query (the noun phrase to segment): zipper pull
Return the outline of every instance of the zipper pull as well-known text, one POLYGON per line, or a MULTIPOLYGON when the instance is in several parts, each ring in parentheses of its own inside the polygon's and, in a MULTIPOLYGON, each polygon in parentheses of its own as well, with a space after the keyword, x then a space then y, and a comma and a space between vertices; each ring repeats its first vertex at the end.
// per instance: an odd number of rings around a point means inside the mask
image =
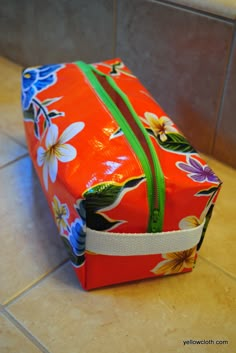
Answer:
POLYGON ((158 209, 154 209, 153 211, 152 220, 152 224, 151 229, 153 233, 156 233, 158 230, 158 225, 159 213, 160 213, 158 209))

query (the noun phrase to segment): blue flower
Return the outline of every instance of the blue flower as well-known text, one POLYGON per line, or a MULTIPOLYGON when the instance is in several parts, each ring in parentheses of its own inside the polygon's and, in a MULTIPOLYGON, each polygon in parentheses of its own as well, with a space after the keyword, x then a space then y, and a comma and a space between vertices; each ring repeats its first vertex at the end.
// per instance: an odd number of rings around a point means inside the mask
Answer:
POLYGON ((60 64, 54 65, 48 65, 32 68, 25 69, 23 72, 22 83, 22 102, 23 110, 27 110, 29 107, 33 98, 34 98, 37 93, 50 86, 56 82, 56 71, 64 66, 60 64))
POLYGON ((85 250, 85 240, 86 236, 85 229, 85 222, 81 219, 76 219, 76 220, 71 226, 71 231, 69 236, 69 240, 71 245, 73 249, 74 254, 75 254, 78 256, 80 256, 84 254, 85 250))

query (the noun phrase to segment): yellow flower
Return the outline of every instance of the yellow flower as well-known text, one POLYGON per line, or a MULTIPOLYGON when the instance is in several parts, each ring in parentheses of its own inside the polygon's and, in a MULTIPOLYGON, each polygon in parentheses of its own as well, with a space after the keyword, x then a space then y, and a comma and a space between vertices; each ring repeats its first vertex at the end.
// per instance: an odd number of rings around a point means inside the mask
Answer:
POLYGON ((55 220, 60 232, 60 234, 63 234, 63 230, 66 229, 67 229, 67 220, 69 217, 69 213, 68 208, 66 204, 61 204, 59 200, 55 195, 53 198, 52 206, 55 219, 55 220))
POLYGON ((204 219, 204 217, 202 221, 202 216, 201 219, 199 219, 195 216, 188 216, 184 218, 179 222, 179 228, 182 229, 189 229, 197 227, 200 225, 204 219))
POLYGON ((161 262, 154 268, 150 271, 157 275, 163 275, 174 274, 182 272, 184 269, 193 267, 195 260, 195 253, 196 247, 193 247, 193 248, 186 250, 178 252, 164 254, 162 257, 167 260, 165 260, 161 262))
POLYGON ((148 124, 155 135, 155 136, 159 136, 162 142, 166 141, 167 139, 166 133, 173 132, 178 132, 176 128, 173 127, 173 123, 168 117, 164 116, 161 116, 159 119, 155 114, 148 112, 144 113, 145 119, 141 119, 144 121, 148 124))

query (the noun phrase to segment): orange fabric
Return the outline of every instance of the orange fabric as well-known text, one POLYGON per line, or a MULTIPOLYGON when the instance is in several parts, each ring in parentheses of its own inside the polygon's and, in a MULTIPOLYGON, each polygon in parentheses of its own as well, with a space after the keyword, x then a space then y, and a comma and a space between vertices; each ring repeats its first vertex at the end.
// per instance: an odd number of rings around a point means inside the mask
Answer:
MULTIPOLYGON (((190 253, 175 254, 173 258, 168 254, 162 254, 139 256, 107 256, 89 253, 85 250, 86 238, 86 223, 91 221, 94 226, 99 223, 99 227, 107 227, 108 231, 139 233, 147 231, 149 216, 147 182, 142 165, 124 134, 116 136, 119 126, 88 80, 75 63, 25 69, 23 73, 22 86, 22 101, 27 141, 30 154, 61 236, 70 254, 75 271, 83 287, 89 289, 116 283, 174 273, 191 271, 197 256, 196 248, 190 253), (99 201, 99 191, 102 195, 112 185, 111 195, 107 193, 113 203, 96 209, 91 194, 99 201)), ((165 202, 163 231, 175 230, 202 222, 203 218, 210 216, 221 183, 199 155, 194 152, 185 152, 168 149, 167 138, 174 136, 184 139, 176 126, 138 80, 119 59, 115 59, 93 65, 96 69, 112 77, 119 88, 125 93, 148 133, 160 162, 165 182, 165 202)))

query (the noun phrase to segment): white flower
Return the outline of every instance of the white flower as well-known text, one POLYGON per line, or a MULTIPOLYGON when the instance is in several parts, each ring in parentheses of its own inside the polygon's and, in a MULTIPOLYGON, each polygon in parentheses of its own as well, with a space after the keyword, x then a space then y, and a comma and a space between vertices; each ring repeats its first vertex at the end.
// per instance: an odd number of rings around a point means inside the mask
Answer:
POLYGON ((149 125, 155 136, 159 136, 162 142, 166 141, 168 139, 167 138, 166 134, 171 133, 169 132, 175 133, 179 131, 173 126, 173 122, 169 118, 165 116, 161 116, 160 118, 153 113, 149 112, 145 112, 145 115, 144 113, 145 118, 141 118, 143 121, 149 125))
POLYGON ((71 145, 66 143, 81 131, 84 127, 84 122, 78 122, 71 124, 69 127, 68 126, 58 139, 58 127, 54 124, 51 125, 48 130, 45 142, 46 149, 39 147, 37 151, 37 162, 40 167, 43 166, 43 177, 45 188, 48 189, 48 174, 52 182, 55 182, 57 176, 58 168, 58 160, 63 163, 68 162, 72 160, 76 157, 77 153, 76 149, 71 145))

